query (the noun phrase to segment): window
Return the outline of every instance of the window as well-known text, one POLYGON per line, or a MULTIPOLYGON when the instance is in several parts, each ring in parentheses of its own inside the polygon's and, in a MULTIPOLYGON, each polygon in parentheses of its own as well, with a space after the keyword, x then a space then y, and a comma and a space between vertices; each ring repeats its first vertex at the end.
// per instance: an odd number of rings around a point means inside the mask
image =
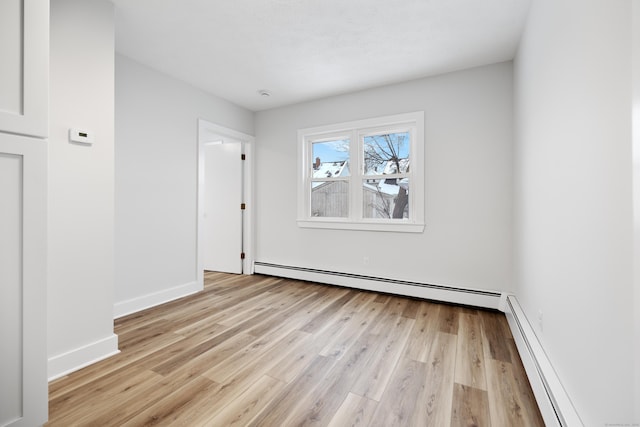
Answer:
POLYGON ((424 112, 411 113, 306 129, 298 130, 300 166, 300 177, 298 185, 298 226, 305 227, 412 232, 422 232, 424 228, 424 112))

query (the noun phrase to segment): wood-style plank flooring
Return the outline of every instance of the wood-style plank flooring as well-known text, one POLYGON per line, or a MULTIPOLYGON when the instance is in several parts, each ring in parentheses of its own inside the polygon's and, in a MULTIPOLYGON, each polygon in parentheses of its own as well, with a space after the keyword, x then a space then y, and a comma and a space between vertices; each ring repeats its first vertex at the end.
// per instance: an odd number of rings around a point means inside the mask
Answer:
POLYGON ((479 426, 544 426, 504 316, 500 313, 280 278, 206 273, 204 292, 116 320, 115 327, 122 353, 52 382, 49 388, 50 426, 131 426, 154 425, 199 426, 479 426))

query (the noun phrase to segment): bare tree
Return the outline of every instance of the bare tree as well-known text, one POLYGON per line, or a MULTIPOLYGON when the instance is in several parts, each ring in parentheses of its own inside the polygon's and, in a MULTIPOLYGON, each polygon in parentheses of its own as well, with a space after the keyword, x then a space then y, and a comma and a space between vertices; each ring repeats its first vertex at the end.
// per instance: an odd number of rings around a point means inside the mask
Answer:
MULTIPOLYGON (((390 173, 400 173, 408 171, 409 165, 406 163, 406 171, 402 170, 401 165, 400 150, 406 141, 407 133, 396 133, 392 134, 375 135, 367 137, 364 148, 365 168, 365 172, 371 171, 375 171, 375 174, 384 173, 390 162, 391 168, 390 173)), ((397 195, 394 201, 393 211, 390 218, 403 218, 405 208, 408 204, 408 193, 407 189, 400 185, 395 178, 384 180, 387 184, 399 186, 397 195)), ((389 207, 382 206, 383 208, 379 213, 388 215, 389 207)))

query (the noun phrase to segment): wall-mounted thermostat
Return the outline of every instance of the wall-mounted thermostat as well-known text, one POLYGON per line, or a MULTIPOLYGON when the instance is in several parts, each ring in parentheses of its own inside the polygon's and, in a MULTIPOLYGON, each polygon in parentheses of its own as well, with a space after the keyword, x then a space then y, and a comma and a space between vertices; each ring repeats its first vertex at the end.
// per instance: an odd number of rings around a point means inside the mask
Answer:
POLYGON ((70 141, 79 143, 88 144, 93 144, 93 133, 85 130, 75 129, 69 129, 69 137, 70 141))

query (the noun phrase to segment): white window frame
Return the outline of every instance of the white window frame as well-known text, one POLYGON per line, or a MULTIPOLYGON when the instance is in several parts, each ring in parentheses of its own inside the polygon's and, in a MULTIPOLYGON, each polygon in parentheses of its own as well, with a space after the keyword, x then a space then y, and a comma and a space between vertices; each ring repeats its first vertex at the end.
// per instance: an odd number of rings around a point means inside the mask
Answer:
POLYGON ((298 156, 299 160, 298 181, 298 213, 297 226, 305 228, 320 228, 420 233, 424 231, 425 224, 424 205, 424 172, 425 168, 424 145, 424 112, 420 111, 335 124, 298 130, 298 156), (409 208, 409 219, 362 218, 363 190, 362 183, 364 179, 380 179, 379 175, 363 175, 364 156, 363 151, 363 140, 365 136, 378 133, 404 132, 408 130, 411 136, 409 149, 410 171, 401 175, 409 178, 410 187, 409 208), (349 138, 350 142, 349 171, 349 214, 347 218, 327 217, 315 217, 311 216, 312 143, 338 138, 349 138))

